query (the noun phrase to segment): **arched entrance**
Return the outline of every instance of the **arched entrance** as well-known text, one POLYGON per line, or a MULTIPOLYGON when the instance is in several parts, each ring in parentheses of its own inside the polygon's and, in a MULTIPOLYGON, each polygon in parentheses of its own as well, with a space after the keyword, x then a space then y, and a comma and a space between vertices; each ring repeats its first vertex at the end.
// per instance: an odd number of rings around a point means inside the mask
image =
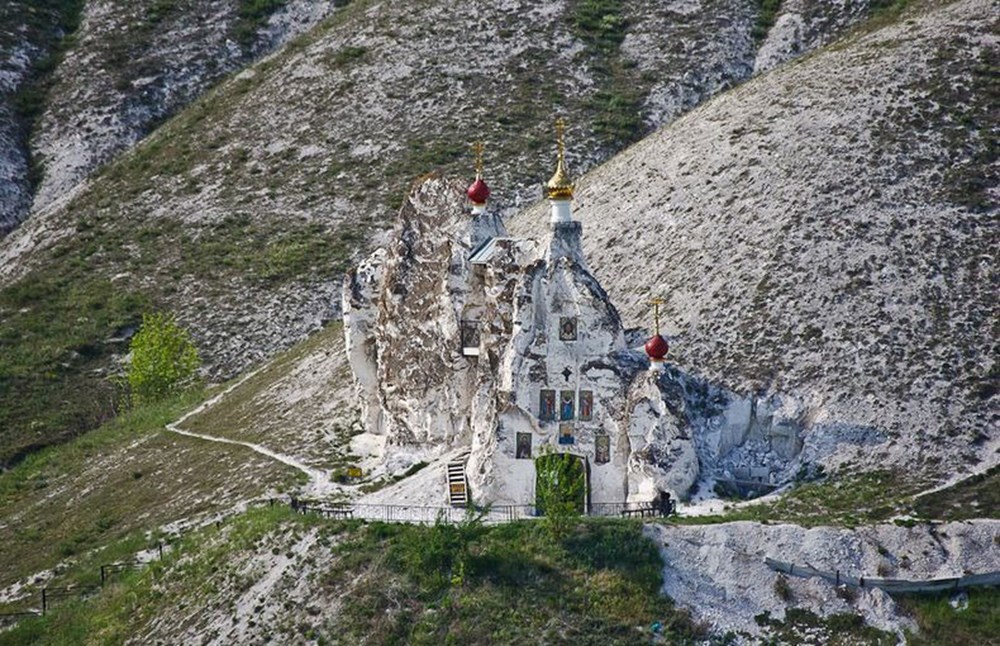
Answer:
POLYGON ((539 514, 544 515, 547 508, 558 506, 566 511, 573 510, 580 514, 589 512, 589 466, 582 456, 569 453, 547 453, 535 459, 536 478, 535 482, 536 496, 536 508, 539 514))

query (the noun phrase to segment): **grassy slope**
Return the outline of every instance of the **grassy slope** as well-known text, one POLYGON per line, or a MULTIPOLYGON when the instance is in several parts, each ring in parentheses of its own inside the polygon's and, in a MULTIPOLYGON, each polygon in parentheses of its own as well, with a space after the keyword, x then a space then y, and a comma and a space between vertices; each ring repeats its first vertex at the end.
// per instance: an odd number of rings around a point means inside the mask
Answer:
POLYGON ((816 482, 803 483, 775 501, 756 503, 731 509, 721 516, 685 517, 678 522, 694 524, 748 520, 762 522, 789 522, 808 527, 827 525, 852 527, 887 521, 900 515, 924 520, 955 521, 973 518, 1000 518, 1000 467, 994 467, 985 473, 962 481, 953 486, 931 494, 917 495, 932 484, 929 480, 917 478, 913 474, 896 471, 875 471, 838 477, 832 476, 816 482))
POLYGON ((22 622, 14 632, 0 635, 0 643, 75 644, 96 639, 113 643, 127 635, 168 638, 182 628, 213 629, 215 637, 227 638, 226 625, 211 624, 211 617, 241 614, 229 604, 255 582, 242 575, 259 559, 290 550, 309 535, 309 549, 295 554, 292 568, 259 600, 257 637, 285 642, 297 637, 325 643, 522 643, 535 641, 593 643, 635 643, 647 640, 652 622, 663 622, 666 636, 685 641, 700 633, 687 617, 659 594, 661 564, 654 545, 642 536, 639 523, 584 523, 561 543, 553 542, 537 523, 521 523, 489 529, 322 522, 315 518, 294 516, 282 508, 254 510, 224 524, 187 537, 163 563, 125 577, 88 604, 68 605, 46 618, 22 622), (308 610, 294 603, 275 616, 266 608, 293 594, 299 578, 309 578, 308 610), (464 558, 455 560, 452 548, 468 540, 464 558))
MULTIPOLYGON (((283 507, 253 510, 183 537, 161 563, 123 575, 90 601, 62 605, 47 617, 23 621, 14 631, 0 634, 0 644, 49 644, 118 643, 125 637, 172 640, 187 631, 222 640, 314 640, 318 643, 649 643, 652 623, 659 622, 668 643, 688 643, 706 634, 659 593, 661 563, 654 546, 642 536, 639 522, 605 520, 579 523, 562 541, 553 540, 539 523, 522 522, 488 529, 474 525, 429 527, 329 521, 310 516, 295 516, 283 507), (265 577, 269 585, 255 587, 265 577)), ((966 643, 990 643, 1000 625, 1000 591, 973 590, 968 611, 954 612, 945 597, 913 597, 902 600, 921 628, 913 643, 943 643, 947 634, 966 643)), ((786 622, 773 622, 780 643, 796 643, 810 635, 825 635, 836 644, 895 644, 893 637, 859 624, 854 616, 840 615, 821 620, 807 612, 791 612, 786 622)), ((84 569, 71 571, 70 580, 88 583, 84 569)))
POLYGON ((349 437, 360 430, 352 379, 344 351, 343 327, 339 322, 330 325, 275 358, 213 406, 185 421, 185 430, 260 444, 272 450, 294 456, 320 468, 332 470, 346 466, 350 458, 348 454, 349 437))
POLYGON ((93 548, 102 547, 122 537, 156 529, 164 523, 229 508, 238 501, 263 493, 269 488, 284 488, 297 481, 298 473, 241 447, 215 444, 168 433, 162 427, 200 399, 200 392, 171 401, 131 412, 70 443, 39 452, 0 476, 0 588, 70 557, 79 558, 93 548))

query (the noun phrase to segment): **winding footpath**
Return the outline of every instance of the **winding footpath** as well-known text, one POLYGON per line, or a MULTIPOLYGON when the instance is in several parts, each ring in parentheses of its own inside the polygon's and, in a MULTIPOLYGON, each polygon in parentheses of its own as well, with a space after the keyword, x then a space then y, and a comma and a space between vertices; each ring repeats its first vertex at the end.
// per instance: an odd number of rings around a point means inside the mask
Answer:
POLYGON ((305 489, 305 493, 309 495, 324 495, 340 490, 340 486, 330 481, 326 472, 309 466, 299 460, 272 450, 258 444, 184 430, 180 425, 190 418, 200 414, 216 405, 228 395, 264 369, 266 365, 248 373, 219 393, 205 401, 176 420, 165 425, 165 429, 169 432, 206 441, 245 447, 267 457, 291 467, 305 474, 309 479, 309 484, 305 489))

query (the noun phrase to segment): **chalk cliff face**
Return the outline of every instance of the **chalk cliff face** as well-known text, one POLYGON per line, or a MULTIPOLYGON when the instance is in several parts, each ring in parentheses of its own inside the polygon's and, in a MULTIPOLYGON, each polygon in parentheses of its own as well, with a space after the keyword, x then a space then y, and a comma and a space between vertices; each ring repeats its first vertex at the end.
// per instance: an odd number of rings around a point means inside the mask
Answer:
POLYGON ((535 473, 533 458, 552 451, 578 455, 587 466, 591 504, 651 499, 660 489, 684 496, 700 473, 693 440, 681 430, 685 423, 665 405, 657 376, 646 372, 645 356, 627 348, 619 314, 585 264, 580 243, 582 228, 577 221, 554 225, 548 240, 537 242, 508 238, 501 222, 491 214, 472 216, 463 209, 460 185, 433 178, 414 190, 403 209, 389 245, 376 252, 346 279, 344 290, 345 337, 368 432, 387 437, 385 460, 393 461, 397 454, 425 460, 461 446, 469 448, 467 474, 473 495, 480 502, 528 504, 534 501, 535 473))

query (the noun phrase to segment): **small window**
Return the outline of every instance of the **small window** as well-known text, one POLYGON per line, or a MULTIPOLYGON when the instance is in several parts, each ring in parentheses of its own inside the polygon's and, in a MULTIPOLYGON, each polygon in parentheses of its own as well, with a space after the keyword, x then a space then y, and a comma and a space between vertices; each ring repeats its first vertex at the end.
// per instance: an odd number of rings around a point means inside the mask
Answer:
POLYGON ((481 338, 479 321, 475 320, 462 320, 460 323, 460 331, 462 354, 466 356, 478 356, 481 338))

